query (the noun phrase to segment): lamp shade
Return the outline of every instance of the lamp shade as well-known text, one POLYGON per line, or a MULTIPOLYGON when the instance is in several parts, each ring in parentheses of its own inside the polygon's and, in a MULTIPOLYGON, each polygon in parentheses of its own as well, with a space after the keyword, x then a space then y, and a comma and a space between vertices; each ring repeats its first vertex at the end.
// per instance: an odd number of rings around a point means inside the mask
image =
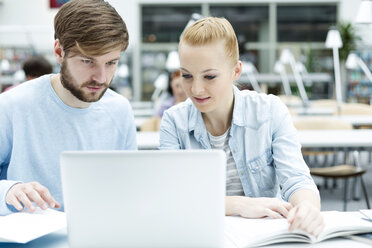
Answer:
POLYGON ((164 90, 167 89, 168 85, 168 75, 164 73, 163 73, 161 74, 157 77, 157 78, 154 83, 155 88, 158 89, 164 90))
POLYGON ((276 61, 276 62, 274 66, 274 72, 279 73, 284 72, 285 70, 283 63, 280 61, 276 61))
POLYGON ((351 69, 353 70, 358 69, 358 56, 354 53, 350 53, 347 58, 346 63, 346 65, 345 63, 347 69, 351 69))
POLYGON ((355 23, 365 24, 369 24, 372 23, 372 1, 370 0, 363 0, 360 5, 356 16, 355 23))
POLYGON ((339 31, 336 29, 333 28, 328 31, 326 40, 325 45, 328 48, 341 48, 343 45, 339 31))
POLYGON ((284 64, 289 64, 291 60, 293 57, 293 55, 290 50, 286 48, 287 49, 283 49, 283 50, 280 57, 280 62, 284 64))
POLYGON ((247 73, 257 73, 257 70, 253 64, 253 63, 247 61, 243 61, 242 63, 242 67, 243 71, 245 71, 247 73))
POLYGON ((173 71, 179 70, 180 66, 180 63, 178 53, 177 51, 171 51, 168 55, 166 63, 166 68, 167 70, 172 72, 173 71))

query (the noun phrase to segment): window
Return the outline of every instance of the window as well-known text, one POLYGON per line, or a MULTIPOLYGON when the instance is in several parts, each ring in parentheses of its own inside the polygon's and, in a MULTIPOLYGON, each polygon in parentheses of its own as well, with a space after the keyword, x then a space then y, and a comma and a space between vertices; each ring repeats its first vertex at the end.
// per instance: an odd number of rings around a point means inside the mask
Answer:
POLYGON ((310 5, 288 6, 284 5, 277 7, 277 37, 279 42, 324 42, 328 31, 329 27, 337 23, 337 5, 310 5))
POLYGON ((210 6, 210 12, 211 16, 220 17, 224 17, 229 20, 233 27, 240 41, 251 42, 259 42, 268 41, 268 25, 269 15, 268 6, 210 6))
POLYGON ((165 42, 178 42, 181 34, 193 13, 201 13, 201 7, 199 6, 146 6, 148 5, 142 7, 142 40, 144 43, 165 42))

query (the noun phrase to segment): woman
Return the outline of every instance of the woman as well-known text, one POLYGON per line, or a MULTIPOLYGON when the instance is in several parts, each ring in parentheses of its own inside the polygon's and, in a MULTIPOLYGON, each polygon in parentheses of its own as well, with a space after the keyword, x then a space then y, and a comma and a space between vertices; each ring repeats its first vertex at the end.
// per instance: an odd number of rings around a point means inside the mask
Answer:
POLYGON ((311 177, 307 166, 302 157, 300 145, 297 138, 297 134, 287 109, 284 105, 276 96, 261 94, 251 91, 240 91, 232 84, 240 77, 242 70, 242 65, 239 60, 238 45, 235 33, 231 25, 226 19, 210 17, 199 20, 191 26, 182 34, 179 46, 180 67, 183 87, 189 99, 171 108, 164 113, 160 130, 160 149, 223 149, 227 156, 226 183, 226 215, 238 215, 249 218, 259 218, 267 216, 274 218, 286 217, 290 225, 289 231, 299 228, 317 236, 324 226, 320 211, 320 200, 319 193, 311 177))
POLYGON ((186 100, 186 95, 182 87, 181 82, 181 75, 179 70, 175 71, 175 72, 171 73, 169 78, 170 78, 168 87, 167 91, 171 97, 163 101, 161 105, 157 115, 161 118, 165 110, 166 110, 172 106, 177 104, 186 100))

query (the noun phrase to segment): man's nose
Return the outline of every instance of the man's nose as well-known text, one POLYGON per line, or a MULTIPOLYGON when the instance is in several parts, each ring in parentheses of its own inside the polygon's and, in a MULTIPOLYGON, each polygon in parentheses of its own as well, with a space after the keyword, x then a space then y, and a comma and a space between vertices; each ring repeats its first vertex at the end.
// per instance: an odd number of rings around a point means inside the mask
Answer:
POLYGON ((105 67, 103 66, 96 66, 94 69, 94 74, 93 72, 92 80, 100 83, 105 83, 106 81, 106 74, 105 67))

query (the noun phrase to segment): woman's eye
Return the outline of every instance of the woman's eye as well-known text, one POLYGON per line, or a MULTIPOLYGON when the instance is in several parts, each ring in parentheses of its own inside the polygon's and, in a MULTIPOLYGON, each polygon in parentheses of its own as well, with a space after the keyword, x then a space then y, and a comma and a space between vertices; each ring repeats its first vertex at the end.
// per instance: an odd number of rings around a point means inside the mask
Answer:
POLYGON ((189 74, 182 74, 182 77, 186 79, 190 79, 192 76, 189 74))
POLYGON ((83 61, 81 62, 85 64, 89 64, 92 62, 90 61, 92 60, 84 59, 80 61, 83 61))
POLYGON ((212 80, 217 77, 215 76, 206 76, 203 78, 205 78, 209 80, 212 80))

